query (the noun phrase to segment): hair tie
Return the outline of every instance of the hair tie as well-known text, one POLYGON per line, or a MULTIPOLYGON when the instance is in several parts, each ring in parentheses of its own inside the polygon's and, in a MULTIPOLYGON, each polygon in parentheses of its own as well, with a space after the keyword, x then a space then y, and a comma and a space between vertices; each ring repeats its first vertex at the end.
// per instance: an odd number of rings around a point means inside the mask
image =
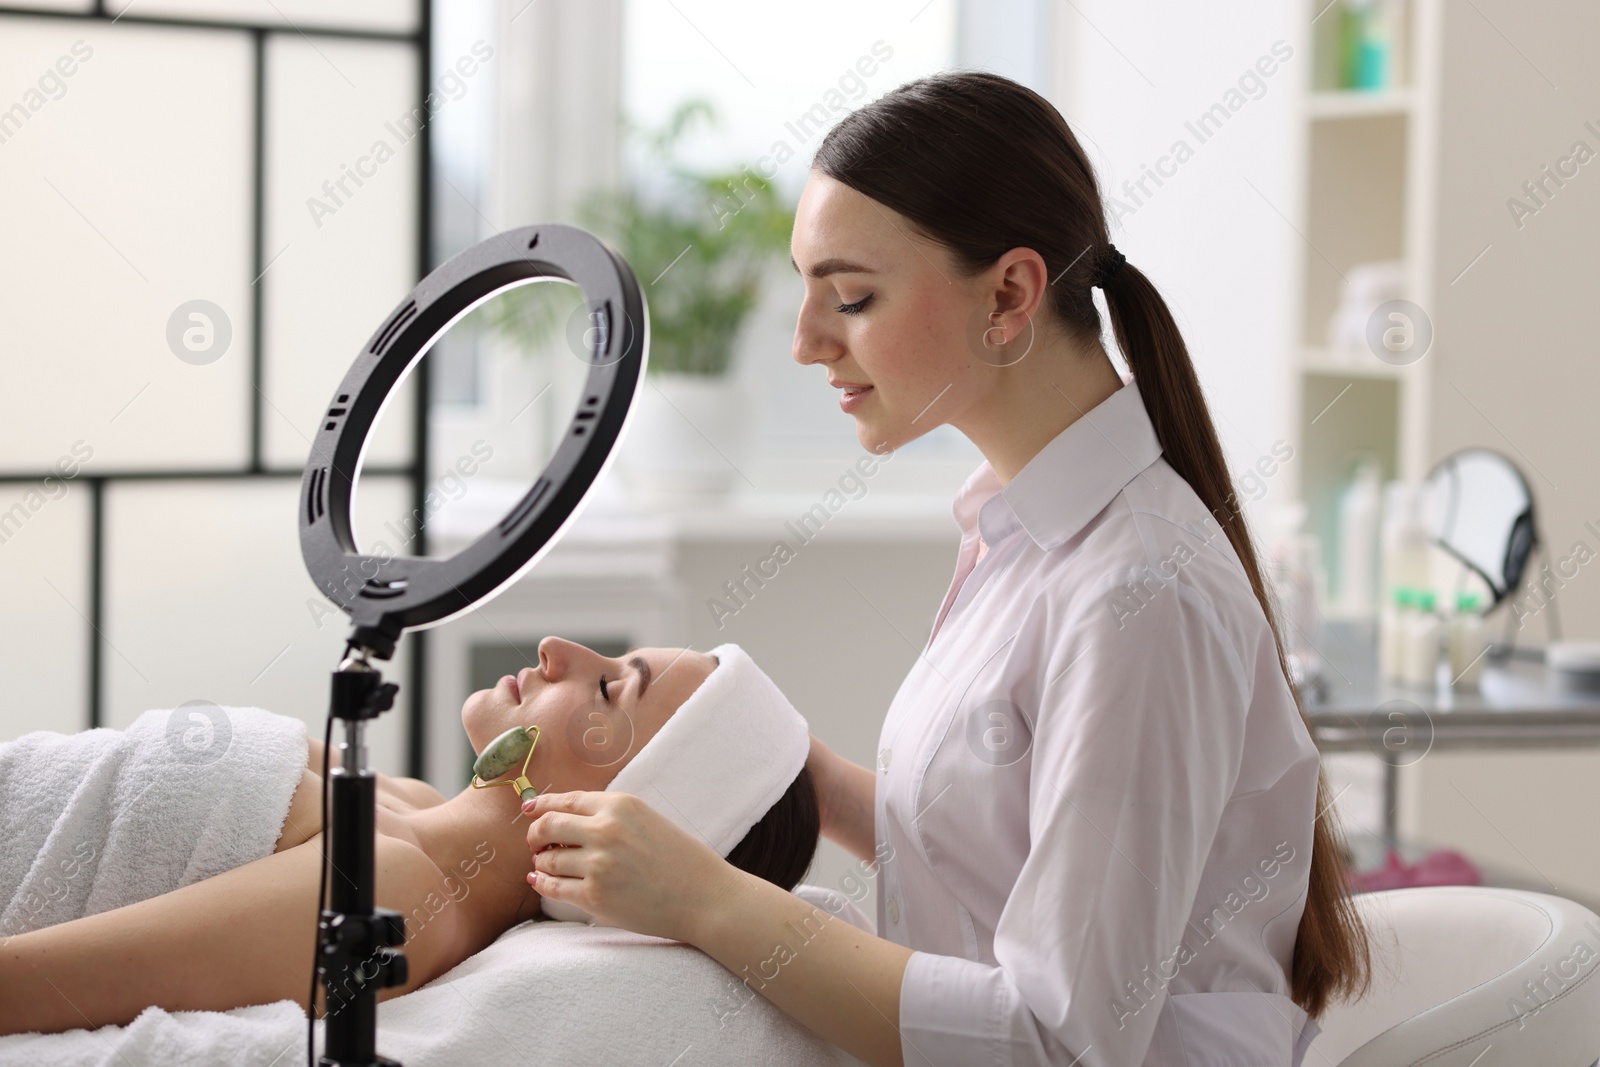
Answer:
POLYGON ((1094 277, 1090 285, 1105 288, 1126 260, 1125 256, 1112 244, 1108 244, 1094 277))

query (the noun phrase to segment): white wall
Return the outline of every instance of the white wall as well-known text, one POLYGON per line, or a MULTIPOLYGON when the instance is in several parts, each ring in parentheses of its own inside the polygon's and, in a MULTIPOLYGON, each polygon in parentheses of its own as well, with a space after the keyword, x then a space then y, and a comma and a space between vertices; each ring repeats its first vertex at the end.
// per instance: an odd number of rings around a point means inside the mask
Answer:
MULTIPOLYGON (((1293 216, 1293 144, 1285 133, 1293 127, 1296 83, 1310 59, 1288 5, 1270 0, 1241 0, 1223 5, 1163 5, 1157 19, 1148 5, 1087 0, 1057 7, 1055 14, 1055 67, 1048 97, 1059 107, 1088 153, 1106 199, 1113 243, 1160 288, 1185 335, 1231 468, 1236 473, 1270 451, 1277 440, 1295 445, 1287 403, 1292 365, 1283 347, 1292 302, 1286 265, 1299 251, 1300 238, 1283 216, 1293 216), (1238 102, 1238 107, 1204 142, 1189 127, 1214 104, 1238 102), (1263 56, 1274 73, 1235 99, 1226 96, 1263 56), (1146 177, 1144 190, 1124 188, 1159 166, 1174 174, 1159 185, 1146 177), (1194 154, 1180 164, 1173 150, 1181 140, 1194 154), (1291 52, 1288 62, 1275 62, 1273 45, 1291 52)), ((1286 497, 1286 481, 1269 485, 1264 503, 1286 497)))
MULTIPOLYGON (((1568 557, 1556 609, 1566 638, 1600 640, 1600 570, 1575 549, 1579 541, 1600 554, 1600 541, 1586 523, 1600 524, 1600 489, 1595 474, 1594 404, 1600 396, 1600 343, 1595 330, 1594 297, 1600 289, 1600 76, 1589 46, 1600 37, 1600 11, 1592 4, 1537 0, 1522 4, 1445 5, 1439 152, 1440 239, 1433 251, 1440 280, 1430 310, 1435 322, 1429 440, 1430 463, 1460 447, 1483 446, 1502 451, 1522 467, 1531 484, 1543 536, 1554 558, 1568 557), (1522 189, 1581 141, 1591 158, 1559 187, 1549 182, 1542 208, 1518 222, 1507 203, 1514 197, 1537 207, 1522 189)), ((1406 778, 1407 826, 1428 839, 1450 843, 1556 889, 1600 900, 1600 809, 1595 802, 1600 755, 1590 749, 1536 753, 1430 754, 1406 778)), ((1523 603, 1532 620, 1516 635, 1519 643, 1542 644, 1552 610, 1534 612, 1535 600, 1523 603)), ((1498 637, 1506 608, 1492 616, 1498 637)))

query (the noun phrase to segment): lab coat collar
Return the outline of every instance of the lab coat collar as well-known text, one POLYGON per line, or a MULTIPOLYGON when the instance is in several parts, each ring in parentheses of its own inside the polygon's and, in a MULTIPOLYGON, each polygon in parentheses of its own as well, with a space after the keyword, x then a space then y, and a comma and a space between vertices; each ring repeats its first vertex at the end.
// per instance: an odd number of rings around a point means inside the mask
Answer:
POLYGON ((952 513, 964 536, 977 527, 985 542, 993 546, 1020 524, 1042 550, 1051 550, 1074 536, 1130 482, 1160 457, 1161 449, 1135 381, 1131 381, 1052 438, 1004 488, 987 460, 968 478, 953 503, 952 513))

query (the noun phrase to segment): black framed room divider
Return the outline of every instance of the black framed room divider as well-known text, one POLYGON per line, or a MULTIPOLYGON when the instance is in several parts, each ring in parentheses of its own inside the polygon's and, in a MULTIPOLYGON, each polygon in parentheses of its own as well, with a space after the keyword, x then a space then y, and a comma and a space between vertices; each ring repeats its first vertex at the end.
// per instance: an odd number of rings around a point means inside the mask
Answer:
MULTIPOLYGON (((243 386, 229 386, 240 401, 235 412, 205 414, 226 428, 237 418, 243 438, 236 448, 197 447, 186 462, 167 455, 148 461, 85 463, 68 480, 86 495, 86 554, 81 599, 62 594, 85 628, 85 701, 79 726, 87 729, 111 724, 107 712, 108 620, 116 604, 108 560, 115 538, 124 533, 111 525, 107 501, 127 486, 186 486, 216 498, 215 508, 222 515, 205 515, 206 522, 227 522, 229 490, 242 485, 283 486, 291 499, 295 494, 305 458, 295 459, 299 425, 314 428, 321 410, 299 402, 286 412, 281 398, 293 389, 310 396, 316 390, 304 381, 320 374, 293 334, 304 319, 294 307, 293 285, 326 291, 328 283, 315 284, 315 270, 307 269, 284 286, 285 295, 268 307, 269 292, 280 276, 271 271, 297 239, 303 251, 311 241, 298 236, 281 249, 268 239, 275 227, 284 233, 291 223, 303 230, 314 225, 318 234, 334 230, 317 212, 291 220, 272 217, 267 192, 274 175, 272 152, 285 143, 284 114, 296 106, 309 115, 305 100, 286 105, 283 101, 306 90, 299 76, 275 81, 275 70, 295 69, 283 56, 305 56, 304 63, 328 62, 322 73, 371 93, 375 84, 400 85, 405 79, 390 76, 414 63, 414 78, 403 100, 395 97, 385 113, 422 116, 405 143, 415 148, 414 170, 403 182, 392 178, 383 192, 361 191, 362 183, 341 185, 344 169, 329 171, 333 188, 343 188, 352 205, 364 197, 366 215, 346 225, 337 245, 347 264, 361 233, 392 230, 398 246, 410 242, 415 250, 410 262, 386 265, 394 279, 374 288, 390 288, 403 278, 405 283, 388 299, 398 296, 431 269, 433 184, 428 101, 433 74, 430 56, 433 32, 428 0, 415 0, 415 5, 337 5, 331 9, 282 2, 299 17, 293 22, 276 4, 211 0, 143 0, 110 11, 105 0, 81 3, 75 11, 62 9, 70 0, 44 8, 0 4, 0 39, 67 29, 69 38, 81 25, 87 50, 94 58, 17 71, 18 79, 38 77, 2 91, 22 96, 0 100, 0 169, 31 151, 66 150, 65 128, 79 117, 87 90, 74 88, 92 75, 106 80, 117 72, 138 69, 164 85, 194 73, 181 67, 163 71, 137 67, 138 53, 160 48, 163 37, 182 49, 200 49, 210 42, 248 59, 250 70, 239 75, 251 88, 238 128, 211 127, 220 140, 247 145, 248 162, 237 169, 249 172, 248 218, 237 220, 237 231, 245 240, 249 285, 247 326, 239 322, 231 340, 236 349, 249 345, 247 366, 230 368, 229 373, 243 376, 243 386), (328 57, 353 55, 383 75, 371 78, 346 61, 349 75, 328 57), (76 81, 64 72, 81 64, 76 81), (212 453, 234 453, 219 463, 212 453)), ((117 266, 106 245, 134 272, 126 277, 132 287, 140 276, 149 287, 150 316, 129 315, 126 322, 99 323, 134 352, 156 361, 169 357, 147 351, 160 345, 160 321, 171 306, 156 295, 162 279, 136 254, 124 255, 115 231, 102 214, 82 208, 82 195, 68 190, 62 179, 52 182, 48 168, 40 173, 50 190, 29 182, 42 204, 83 220, 85 227, 74 232, 87 248, 97 248, 107 263, 117 266)), ((428 488, 429 412, 428 360, 410 375, 411 407, 391 455, 370 457, 361 477, 388 481, 397 499, 406 499, 417 516, 424 515, 428 488)), ((67 394, 23 396, 38 373, 27 361, 50 360, 52 353, 32 347, 25 333, 8 335, 6 322, 0 320, 0 398, 9 393, 15 411, 54 406, 64 425, 78 405, 101 402, 94 395, 95 382, 105 376, 85 361, 80 388, 67 394)), ((427 693, 425 633, 409 636, 403 688, 405 774, 422 775, 427 693)), ((50 499, 62 477, 30 449, 12 448, 10 456, 0 450, 0 488, 23 494, 31 483, 50 499)), ((358 344, 316 354, 329 368, 330 392, 357 353, 358 344)), ((167 171, 175 188, 159 191, 180 200, 196 157, 170 159, 167 171)), ((0 557, 23 522, 30 521, 27 506, 10 518, 0 509, 0 557)), ((365 119, 358 134, 343 138, 356 154, 365 148, 369 129, 373 140, 389 136, 365 119)), ((113 164, 101 175, 79 177, 83 189, 124 179, 113 164)), ((86 321, 97 316, 98 292, 87 289, 77 294, 86 321)), ((40 664, 39 670, 61 674, 78 668, 76 653, 63 653, 61 663, 40 664)), ((104 159, 126 159, 127 144, 108 134, 104 159)), ((27 317, 29 300, 14 293, 4 318, 27 317)), ((410 549, 419 556, 427 553, 426 525, 418 521, 410 549)), ((322 190, 309 187, 294 192, 342 208, 343 198, 326 199, 322 190)), ((325 705, 294 709, 312 721, 320 721, 325 705)), ((324 132, 316 122, 301 124, 308 142, 324 132)), ((321 690, 334 663, 330 658, 312 684, 321 690)), ((362 271, 345 268, 353 287, 367 283, 362 271)), ((139 396, 152 397, 142 389, 125 405, 137 413, 139 396)), ((203 131, 197 131, 196 152, 208 150, 203 131)), ((181 521, 199 521, 197 508, 184 512, 181 521)), ((339 107, 334 97, 322 104, 331 115, 339 107)), ((207 88, 197 77, 192 92, 205 95, 207 88)), ((281 521, 293 525, 292 500, 281 521)), ((174 422, 171 441, 181 437, 184 429, 174 422)), ((180 494, 179 503, 188 508, 193 494, 180 494)), ((50 453, 66 451, 52 437, 50 453)), ((69 729, 69 718, 63 715, 56 729, 69 729)), ((342 616, 327 622, 330 629, 342 626, 342 616)), ((161 444, 144 449, 151 453, 171 448, 161 444)), ((0 258, 6 255, 8 241, 0 240, 0 258)), ((43 426, 49 423, 48 413, 35 415, 43 426)), ((108 415, 115 409, 115 401, 104 401, 108 415)), ((73 285, 71 277, 61 277, 58 285, 73 285)), ((13 202, 5 211, 27 211, 13 202)), ((57 173, 68 173, 66 164, 57 164, 57 173)), ((376 164, 356 165, 365 173, 376 164)), ((149 172, 162 173, 161 160, 149 172)), ((145 435, 160 442, 159 431, 145 435)), ((110 420, 126 417, 117 410, 110 420)), ((241 527, 241 538, 253 532, 241 527)), ((274 649, 262 649, 264 660, 274 649)))

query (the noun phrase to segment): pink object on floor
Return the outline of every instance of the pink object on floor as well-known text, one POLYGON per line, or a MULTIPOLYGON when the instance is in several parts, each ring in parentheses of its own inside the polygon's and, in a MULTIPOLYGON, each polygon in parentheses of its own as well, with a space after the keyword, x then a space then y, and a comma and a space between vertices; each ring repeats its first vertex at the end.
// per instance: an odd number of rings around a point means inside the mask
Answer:
POLYGON ((1482 880, 1481 872, 1462 854, 1452 849, 1439 849, 1429 853, 1415 864, 1407 864, 1394 849, 1390 848, 1386 853, 1384 867, 1376 869, 1352 872, 1349 879, 1353 892, 1364 892, 1424 886, 1465 885, 1480 885, 1482 880))

